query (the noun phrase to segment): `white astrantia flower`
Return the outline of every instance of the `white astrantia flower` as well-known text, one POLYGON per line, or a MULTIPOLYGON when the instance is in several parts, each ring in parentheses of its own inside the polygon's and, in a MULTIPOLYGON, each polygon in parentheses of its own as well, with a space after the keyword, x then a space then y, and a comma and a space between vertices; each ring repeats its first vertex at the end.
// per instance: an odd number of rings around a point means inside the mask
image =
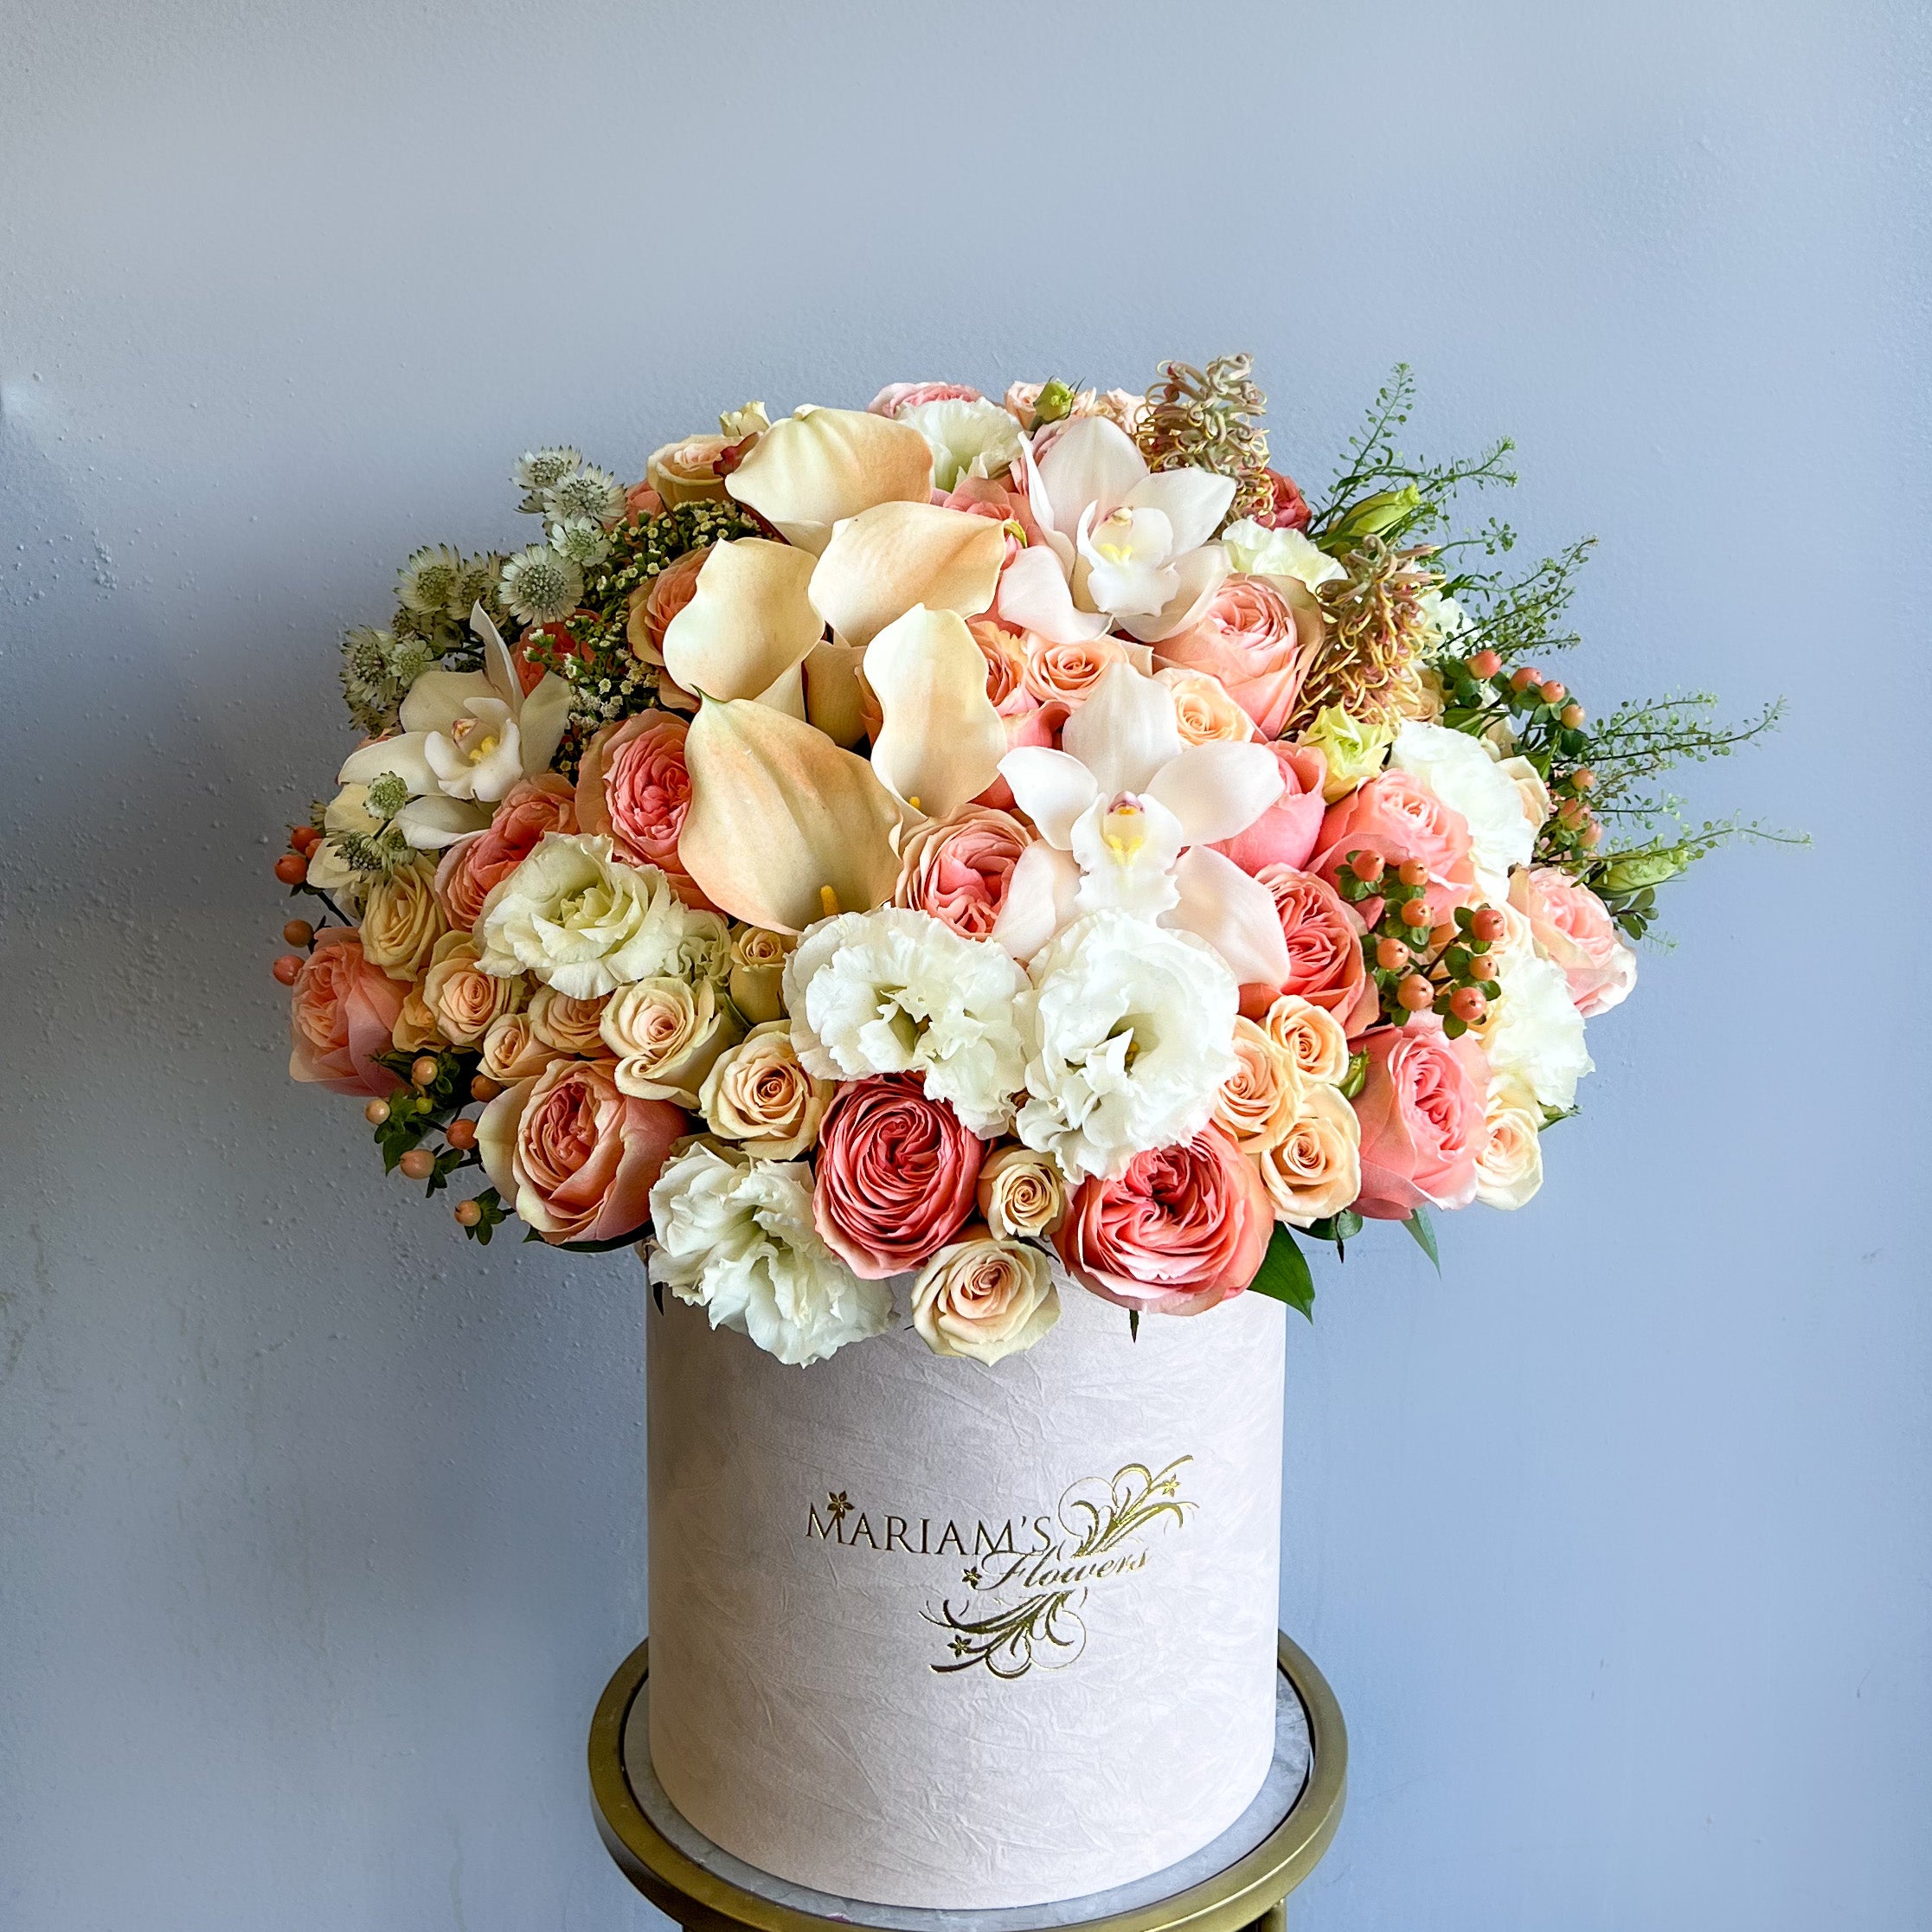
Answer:
POLYGON ((700 1144, 666 1165, 650 1196, 654 1238, 647 1263, 650 1278, 706 1312, 712 1326, 735 1328, 783 1363, 798 1366, 825 1359, 849 1343, 883 1333, 891 1322, 892 1298, 886 1282, 861 1280, 825 1245, 813 1225, 812 1170, 804 1162, 731 1161, 700 1144))
POLYGON ((629 865, 613 860, 610 838, 550 832, 486 897, 477 922, 484 972, 506 977, 523 970, 571 998, 593 998, 640 979, 684 975, 684 949, 691 917, 659 869, 629 865))
POLYGON ((423 615, 438 615, 448 607, 460 584, 464 568, 460 554, 445 544, 419 549, 408 559, 399 576, 398 599, 408 609, 423 615))
POLYGON ((613 474, 600 468, 587 465, 560 479, 540 492, 544 513, 551 520, 567 522, 584 517, 602 523, 613 523, 623 514, 626 491, 613 474))
POLYGON ((523 623, 532 625, 555 621, 567 616, 579 604, 583 587, 581 570, 574 562, 560 555, 547 542, 526 547, 504 559, 499 585, 499 595, 504 607, 523 623))
POLYGON ((928 1095, 948 1101, 968 1129, 985 1139, 1005 1130, 1012 1117, 1012 1097, 1023 1085, 1025 1060, 1014 1003, 1026 989, 1026 976, 1003 947, 966 939, 924 913, 885 906, 871 912, 843 915, 808 926, 786 965, 782 986, 798 1056, 807 1071, 822 1079, 844 1080, 905 1070, 921 1073, 928 1095))
POLYGON ((1222 1087, 1237 1069, 1231 1040, 1240 998, 1236 982, 1213 949, 1191 934, 1165 929, 1118 911, 1091 914, 1066 928, 1033 962, 1031 988, 1019 1005, 1027 1040, 1026 1101, 1018 1113, 1015 1131, 1027 1146, 1051 1154, 1069 1182, 1119 1173, 1135 1153, 1188 1140, 1210 1120, 1222 1087))
POLYGON ((577 471, 584 462, 581 453, 572 446, 550 446, 534 451, 526 451, 513 469, 511 480, 525 491, 534 493, 548 490, 577 471))
POLYGON ((934 487, 942 491, 952 491, 962 478, 992 478, 1006 472, 1021 454, 1020 431, 1017 420, 1003 406, 983 399, 976 401, 953 399, 921 404, 900 410, 896 419, 917 428, 934 453, 934 487))
POLYGON ((1462 816, 1469 826, 1477 883, 1491 903, 1507 897, 1509 872, 1531 861, 1535 836, 1525 813, 1522 793, 1482 741, 1461 731, 1412 720, 1401 726, 1390 751, 1390 764, 1416 777, 1440 802, 1462 816))
POLYGON ((1564 1110, 1574 1107, 1578 1081, 1595 1069, 1584 1041, 1584 1022, 1570 997, 1567 979, 1562 969, 1528 945, 1506 941, 1492 953, 1499 992, 1479 1037, 1493 1075, 1519 1083, 1544 1110, 1564 1110))
POLYGON ((602 523, 590 517, 578 517, 551 524, 549 530, 550 547, 560 555, 584 568, 593 568, 607 557, 612 548, 610 539, 602 523))
POLYGON ((1293 577, 1312 592, 1325 581, 1341 579, 1346 574, 1342 565, 1299 530, 1266 528, 1251 518, 1242 518, 1229 525, 1221 540, 1234 569, 1245 574, 1293 577))

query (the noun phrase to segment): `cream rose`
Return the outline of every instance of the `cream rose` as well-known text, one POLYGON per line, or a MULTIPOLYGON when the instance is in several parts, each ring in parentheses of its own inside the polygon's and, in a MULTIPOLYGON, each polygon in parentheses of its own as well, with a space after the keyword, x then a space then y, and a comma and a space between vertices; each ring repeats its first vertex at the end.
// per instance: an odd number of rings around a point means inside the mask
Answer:
POLYGON ((528 1011, 519 1011, 499 1016, 486 1030, 480 1045, 480 1071, 502 1085, 515 1082, 544 1072, 554 1062, 567 1056, 534 1036, 528 1011))
POLYGON ((529 1011, 531 1034, 537 1041, 560 1052, 583 1058, 603 1057, 600 1022, 605 999, 601 997, 579 998, 560 992, 555 985, 540 986, 531 999, 529 1011))
POLYGON ((1498 767, 1515 786, 1524 816, 1533 832, 1539 831, 1550 815, 1553 802, 1544 780, 1529 760, 1520 755, 1499 758, 1498 767))
POLYGON ((1261 1023, 1264 1032, 1281 1049, 1294 1065, 1304 1087, 1320 1084, 1339 1086, 1347 1077, 1350 1058, 1346 1033, 1331 1011, 1296 994, 1282 994, 1271 1005, 1261 1023))
POLYGON ((1300 1228, 1349 1208, 1361 1191, 1360 1124, 1355 1110, 1333 1086, 1316 1085, 1305 1093, 1300 1110, 1284 1138, 1259 1156, 1261 1176, 1279 1220, 1300 1228))
POLYGON ((1258 1156, 1286 1138, 1300 1111, 1304 1083, 1298 1063, 1287 1049, 1253 1020, 1236 1017, 1232 1043, 1236 1066, 1222 1088, 1214 1114, 1245 1156, 1258 1156))
POLYGON ((1043 703, 1056 699, 1075 705, 1083 703, 1114 664, 1129 662, 1126 646, 1117 638, 1105 635, 1089 641, 1057 644, 1036 637, 1030 639, 1023 683, 1024 690, 1043 703))
POLYGON ((393 979, 406 982, 419 978, 429 962, 436 941, 448 928, 434 889, 435 868, 432 861, 418 857, 378 880, 369 889, 362 927, 363 956, 393 979))
POLYGON ((521 976, 505 978, 482 972, 479 952, 469 933, 449 932, 437 941, 423 983, 423 999, 444 1037, 455 1046, 473 1047, 481 1040, 493 1021, 505 1014, 521 1011, 529 997, 529 982, 521 976))
POLYGON ((414 982, 404 997, 392 1030, 392 1044, 396 1051, 413 1055, 437 1049, 447 1044, 425 996, 423 980, 414 982))
POLYGON ((1059 1300, 1049 1260, 1043 1251, 1024 1242, 992 1237, 981 1233, 941 1248, 923 1268, 913 1290, 914 1325, 933 1352, 992 1363, 1036 1345, 1059 1319, 1059 1300))
POLYGON ((1476 1165, 1476 1199, 1500 1210, 1514 1210, 1525 1204, 1541 1187, 1543 1174, 1540 1139, 1541 1114, 1527 1088, 1513 1079, 1499 1076, 1489 1082, 1485 1110, 1486 1139, 1476 1165))
POLYGON ((1184 744, 1193 745, 1213 741, 1248 742, 1256 736, 1255 722, 1247 711, 1230 696, 1225 685, 1210 672, 1167 667, 1156 672, 1157 681, 1169 687, 1175 701, 1176 723, 1184 744))
POLYGON ((1054 1232, 1062 1222, 1068 1207, 1065 1191, 1055 1163, 1048 1154, 1010 1143, 992 1154, 982 1165, 977 1185, 977 1205, 993 1236, 1010 1240, 1043 1238, 1054 1232))
POLYGON ((777 1019, 786 1012, 781 989, 785 964, 797 943, 795 937, 751 926, 740 926, 733 932, 729 957, 729 995, 746 1020, 756 1025, 777 1019))
POLYGON ((787 1020, 761 1023, 716 1061, 702 1084, 697 1104, 709 1128, 722 1138, 738 1142, 754 1157, 781 1162, 793 1159, 814 1143, 825 1113, 836 1090, 836 1082, 812 1076, 797 1059, 787 1020))
POLYGON ((711 981, 657 977, 621 988, 602 1005, 598 1026, 604 1048, 619 1058, 614 1075, 619 1091, 637 1097, 670 1101, 690 1111, 697 1107, 697 1091, 719 1055, 741 1037, 742 1029, 711 981))

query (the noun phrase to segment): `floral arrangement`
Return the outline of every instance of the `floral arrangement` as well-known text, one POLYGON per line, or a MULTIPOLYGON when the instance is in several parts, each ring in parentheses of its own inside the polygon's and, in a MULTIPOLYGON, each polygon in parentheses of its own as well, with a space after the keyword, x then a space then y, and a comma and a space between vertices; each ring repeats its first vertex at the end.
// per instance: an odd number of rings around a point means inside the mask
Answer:
POLYGON ((1312 1308, 1305 1240, 1343 1248, 1368 1220, 1402 1222, 1434 1256, 1430 1210, 1522 1207, 1541 1184, 1544 1139, 1592 1068, 1584 1027, 1630 994, 1656 888, 1740 825, 1685 826, 1643 785, 1678 759, 1720 754, 1771 721, 1720 730, 1704 696, 1625 706, 1598 723, 1537 659, 1575 641, 1563 627, 1582 543, 1512 576, 1506 525, 1453 534, 1456 491, 1507 483, 1505 442, 1469 464, 1412 464, 1395 446, 1410 388, 1398 371, 1320 502, 1274 466, 1246 357, 1167 366, 1146 396, 1018 383, 998 402, 959 383, 893 384, 863 411, 809 407, 773 422, 756 402, 655 453, 632 486, 565 447, 526 453, 514 478, 542 535, 510 555, 422 548, 404 564, 392 624, 349 633, 343 684, 363 739, 274 870, 324 911, 286 926, 294 1078, 363 1095, 386 1166, 437 1191, 473 1167, 491 1184, 454 1210, 479 1242, 514 1214, 536 1240, 591 1251, 637 1243, 651 1279, 788 1363, 810 1363, 893 1325, 894 1283, 934 1351, 990 1362, 1038 1341, 1076 1287, 1141 1313, 1195 1314, 1248 1288, 1312 1308))

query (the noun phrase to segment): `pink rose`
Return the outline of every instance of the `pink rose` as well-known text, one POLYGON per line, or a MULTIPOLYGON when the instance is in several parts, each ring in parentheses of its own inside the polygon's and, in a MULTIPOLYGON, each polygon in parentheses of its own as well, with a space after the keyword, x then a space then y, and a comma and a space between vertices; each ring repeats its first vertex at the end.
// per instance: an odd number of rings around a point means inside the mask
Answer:
POLYGON ((452 927, 463 931, 472 927, 488 895, 549 832, 570 833, 579 829, 571 781, 556 773, 548 772, 515 784, 498 806, 487 829, 459 840, 445 850, 437 867, 434 889, 452 927))
POLYGON ((1311 519, 1310 508, 1296 483, 1284 473, 1269 468, 1264 472, 1272 490, 1272 501, 1268 505, 1255 512, 1254 520, 1266 528, 1304 530, 1311 519))
POLYGON ((578 825, 584 832, 612 837, 615 858, 632 865, 658 867, 684 904, 703 910, 711 904, 678 861, 678 840, 690 803, 691 786, 684 756, 688 721, 664 712, 645 710, 600 729, 590 740, 581 759, 575 797, 578 825))
POLYGON ((1253 719, 1263 737, 1278 738, 1293 711, 1308 666, 1321 641, 1321 619, 1311 599, 1306 609, 1298 608, 1273 580, 1236 574, 1228 578, 1194 624, 1154 645, 1156 664, 1214 674, 1253 719))
POLYGON ((867 408, 869 413, 892 418, 902 409, 929 402, 950 400, 973 401, 982 400, 981 393, 968 386, 938 382, 889 383, 877 394, 867 408))
POLYGON ((1573 1002, 1584 1018, 1594 1017, 1621 1003, 1634 985, 1638 964, 1634 950, 1620 939, 1601 899, 1554 867, 1519 869, 1511 878, 1509 902, 1527 921, 1537 947, 1564 971, 1573 1002))
POLYGON ((1248 985, 1242 988, 1242 1011, 1250 1018, 1261 1018, 1281 994, 1294 994, 1328 1011, 1351 1037, 1374 1024, 1379 1014, 1379 994, 1368 976, 1362 947, 1364 928, 1362 920, 1324 878, 1281 864, 1268 864, 1254 875, 1274 897, 1290 961, 1289 976, 1278 985, 1248 985))
POLYGON ((647 664, 663 666, 663 637, 671 622, 690 601, 696 592, 698 574, 708 555, 709 545, 688 551, 664 568, 653 579, 630 593, 626 638, 632 653, 647 664))
POLYGON ((610 1061, 561 1060, 536 1077, 520 1082, 490 1102, 478 1122, 478 1148, 486 1173, 504 1201, 547 1240, 558 1242, 613 1241, 642 1230, 649 1221, 649 1198, 672 1141, 687 1131, 686 1116, 673 1104, 631 1097, 618 1091, 610 1061))
POLYGON ((647 481, 641 481, 630 486, 626 491, 625 508, 626 519, 637 520, 662 514, 664 505, 659 492, 647 481))
MULTIPOLYGON (((1031 510, 1030 497, 1022 483, 963 476, 950 493, 934 492, 934 501, 938 504, 1003 523, 1017 523, 1029 546, 1045 542, 1041 528, 1031 510)), ((1010 542, 1007 562, 1016 554, 1016 546, 1010 542)))
POLYGON ((920 1075, 896 1074, 867 1077, 841 1084, 819 1126, 813 1217, 821 1237, 863 1279, 877 1280, 918 1267, 952 1239, 973 1210, 985 1146, 946 1102, 927 1097, 920 1075))
POLYGON ((1369 1058, 1365 1086, 1354 1103, 1361 1130, 1362 1191, 1353 1207, 1365 1217, 1404 1220, 1420 1205, 1459 1210, 1475 1198, 1478 1162, 1486 1145, 1486 1101, 1489 1075, 1486 1058, 1472 1034, 1450 1043, 1432 1017, 1377 1030, 1363 1043, 1369 1058))
POLYGON ((1024 686, 1024 679, 1029 640, 1028 633, 1016 632, 991 618, 980 616, 967 619, 968 628, 987 664, 986 694, 1002 716, 1017 717, 1037 708, 1038 701, 1024 686))
POLYGON ((1114 664, 1129 662, 1126 645, 1116 637, 1103 635, 1090 640, 1056 644, 1037 636, 1030 636, 1024 678, 1026 690, 1041 703, 1058 700, 1071 707, 1084 702, 1114 664))
POLYGON ((292 985, 291 1076, 297 1081, 322 1083, 334 1091, 386 1097, 403 1082, 395 1073, 375 1063, 375 1056, 393 1050, 393 1035, 408 990, 365 959, 357 930, 328 926, 317 934, 313 949, 301 966, 292 985))
POLYGON ((1258 1171, 1240 1152, 1224 1128, 1211 1123, 1188 1143, 1137 1154, 1116 1179, 1090 1178, 1081 1186, 1054 1241, 1067 1267, 1091 1292, 1125 1306, 1170 1314, 1194 1314, 1244 1290, 1257 1272, 1271 1237, 1274 1210, 1258 1171))
POLYGON ((1014 866, 1034 836, 1007 812, 969 805, 946 818, 926 821, 906 837, 902 847, 900 876, 893 903, 927 914, 961 935, 974 940, 989 940, 1005 905, 1014 866))
POLYGON ((1252 875, 1270 864, 1304 870, 1315 847, 1325 812, 1322 790, 1327 774, 1325 762, 1319 748, 1276 741, 1268 746, 1279 762, 1285 787, 1280 799, 1243 831, 1213 847, 1252 875))
MULTIPOLYGON (((1377 851, 1391 868, 1408 859, 1421 859, 1428 868, 1430 885, 1427 901, 1433 925, 1449 921, 1454 908, 1476 898, 1469 827, 1462 815, 1441 802, 1415 774, 1389 769, 1332 806, 1325 816, 1315 853, 1307 868, 1332 883, 1352 850, 1377 851)), ((1380 899, 1361 902, 1362 917, 1371 925, 1380 917, 1380 899)))

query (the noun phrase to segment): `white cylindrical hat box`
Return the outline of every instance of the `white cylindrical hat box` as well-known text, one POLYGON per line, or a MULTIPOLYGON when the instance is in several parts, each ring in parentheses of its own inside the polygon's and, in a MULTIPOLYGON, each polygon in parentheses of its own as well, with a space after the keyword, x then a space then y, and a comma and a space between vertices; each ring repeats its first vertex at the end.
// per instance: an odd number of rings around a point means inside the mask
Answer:
POLYGON ((1233 1823, 1259 1792, 1274 1741, 1284 1308, 1251 1293, 1192 1319, 1145 1317, 1134 1340, 1125 1310, 1064 1287, 1061 1321, 1034 1349, 992 1365, 933 1355, 908 1324, 805 1369, 784 1365, 669 1293, 649 1317, 650 1753, 658 1780, 686 1820, 728 1852, 774 1876, 844 1897, 890 1905, 979 1909, 1042 1903, 1122 1885, 1188 1858, 1233 1823))

